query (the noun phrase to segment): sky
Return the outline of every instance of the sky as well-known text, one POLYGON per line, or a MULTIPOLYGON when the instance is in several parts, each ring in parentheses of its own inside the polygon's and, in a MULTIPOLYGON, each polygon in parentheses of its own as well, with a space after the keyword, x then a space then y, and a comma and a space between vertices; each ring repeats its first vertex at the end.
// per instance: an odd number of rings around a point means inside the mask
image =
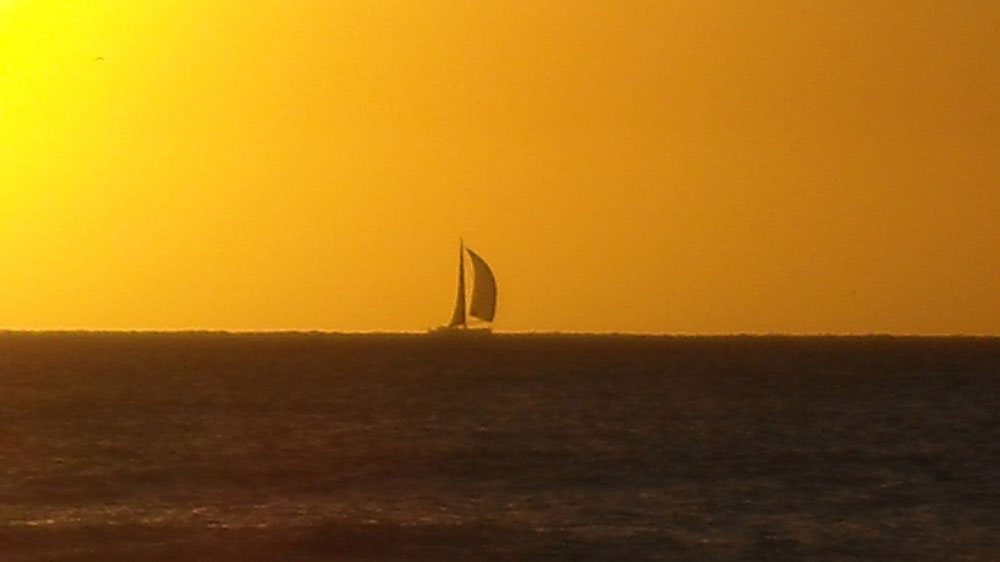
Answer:
POLYGON ((1000 3, 993 1, 775 1, 572 0, 442 1, 229 0, 171 2, 0 0, 0 327, 12 329, 419 331, 449 321, 455 296, 459 237, 493 266, 500 289, 495 329, 699 334, 782 333, 1000 334, 1000 3))

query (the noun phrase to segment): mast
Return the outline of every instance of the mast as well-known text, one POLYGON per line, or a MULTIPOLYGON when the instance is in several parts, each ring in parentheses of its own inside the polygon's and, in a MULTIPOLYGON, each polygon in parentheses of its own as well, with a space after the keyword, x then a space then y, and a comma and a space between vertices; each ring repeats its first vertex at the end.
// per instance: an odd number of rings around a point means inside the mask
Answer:
POLYGON ((456 302, 452 318, 448 327, 466 326, 465 284, 464 273, 464 240, 460 239, 459 264, 459 270, 457 296, 456 302))

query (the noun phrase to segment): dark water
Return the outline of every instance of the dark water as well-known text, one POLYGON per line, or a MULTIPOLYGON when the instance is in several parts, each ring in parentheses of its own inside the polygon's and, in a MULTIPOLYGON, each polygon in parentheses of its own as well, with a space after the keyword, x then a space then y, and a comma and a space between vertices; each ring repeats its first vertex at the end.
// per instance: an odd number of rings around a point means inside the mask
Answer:
POLYGON ((459 345, 419 336, 34 335, 0 333, 0 561, 574 561, 883 560, 1000 561, 1000 339, 499 337, 459 345))

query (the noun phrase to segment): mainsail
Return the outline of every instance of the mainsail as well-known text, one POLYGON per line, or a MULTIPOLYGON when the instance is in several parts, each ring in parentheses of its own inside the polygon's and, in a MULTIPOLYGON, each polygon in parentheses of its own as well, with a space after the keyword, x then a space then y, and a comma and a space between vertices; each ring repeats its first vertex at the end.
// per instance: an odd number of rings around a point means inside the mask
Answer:
POLYGON ((469 310, 469 314, 477 318, 487 321, 492 321, 495 315, 497 291, 495 278, 487 263, 477 254, 471 250, 467 250, 474 266, 475 278, 469 310))
POLYGON ((455 307, 452 318, 448 325, 451 327, 465 325, 466 308, 465 299, 464 261, 464 242, 460 244, 459 263, 459 271, 457 297, 455 307))

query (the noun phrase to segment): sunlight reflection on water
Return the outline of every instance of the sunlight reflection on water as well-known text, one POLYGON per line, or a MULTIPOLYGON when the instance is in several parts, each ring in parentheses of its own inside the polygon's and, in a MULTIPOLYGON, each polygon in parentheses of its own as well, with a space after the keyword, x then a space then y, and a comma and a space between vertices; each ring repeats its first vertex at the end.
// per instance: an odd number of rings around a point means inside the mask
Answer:
POLYGON ((1000 449, 1000 346, 917 342, 733 341, 719 340, 496 342, 447 356, 419 341, 271 339, 131 340, 94 339, 40 340, 0 350, 0 375, 8 390, 0 395, 0 452, 5 478, 0 484, 0 532, 38 531, 18 539, 45 561, 46 540, 86 541, 97 552, 123 544, 148 544, 147 557, 161 541, 207 549, 205 531, 223 530, 277 543, 300 554, 258 560, 330 560, 350 549, 364 560, 544 559, 556 550, 567 560, 729 559, 884 559, 894 548, 954 554, 985 562, 995 550, 1000 449))

